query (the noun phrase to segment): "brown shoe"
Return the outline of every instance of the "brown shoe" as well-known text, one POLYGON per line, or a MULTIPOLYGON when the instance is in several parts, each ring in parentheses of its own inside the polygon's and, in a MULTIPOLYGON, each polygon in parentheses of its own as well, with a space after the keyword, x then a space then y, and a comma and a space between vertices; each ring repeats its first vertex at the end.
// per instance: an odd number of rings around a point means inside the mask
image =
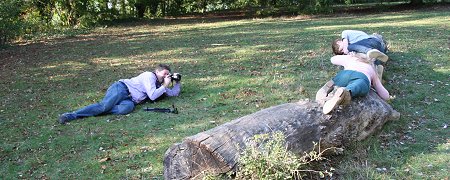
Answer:
POLYGON ((323 107, 323 112, 324 114, 328 114, 332 111, 338 106, 343 103, 343 100, 347 105, 350 101, 351 103, 351 96, 349 91, 342 87, 341 87, 337 89, 334 95, 329 101, 325 102, 324 106, 323 107))
POLYGON ((329 93, 333 91, 334 87, 334 82, 331 80, 330 80, 318 90, 316 94, 316 101, 320 103, 320 102, 325 100, 329 93))

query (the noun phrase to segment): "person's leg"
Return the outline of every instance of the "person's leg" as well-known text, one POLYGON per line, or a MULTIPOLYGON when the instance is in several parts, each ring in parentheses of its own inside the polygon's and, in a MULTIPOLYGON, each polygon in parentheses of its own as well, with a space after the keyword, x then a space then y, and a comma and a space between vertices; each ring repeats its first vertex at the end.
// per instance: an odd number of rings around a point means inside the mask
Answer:
POLYGON ((382 42, 381 44, 383 49, 385 50, 383 51, 384 53, 388 52, 388 43, 383 37, 383 36, 377 33, 373 33, 372 36, 376 38, 377 38, 378 41, 382 42))
POLYGON ((123 100, 128 98, 128 92, 126 88, 122 83, 118 82, 116 82, 109 87, 105 95, 105 96, 101 102, 89 105, 76 111, 72 113, 65 113, 59 117, 59 122, 62 124, 69 121, 84 117, 94 116, 102 114, 109 111, 117 104, 123 100))
POLYGON ((339 105, 341 104, 345 105, 350 103, 353 97, 365 96, 369 92, 370 86, 369 81, 365 74, 355 71, 345 70, 339 72, 333 79, 335 85, 340 86, 336 91, 331 99, 324 104, 323 109, 323 114, 329 114, 333 110, 339 105))
POLYGON ((371 49, 376 49, 384 53, 386 52, 384 45, 383 47, 383 42, 379 40, 376 38, 371 38, 367 39, 364 39, 357 42, 349 45, 348 48, 349 51, 353 51, 362 53, 366 53, 371 49))
POLYGON ((363 53, 365 54, 369 51, 373 49, 373 48, 363 45, 359 44, 354 43, 356 44, 352 44, 348 45, 348 51, 350 52, 363 53))
POLYGON ((129 98, 130 99, 126 99, 120 102, 111 109, 108 113, 110 114, 123 115, 131 113, 134 109, 135 105, 133 101, 129 98))
POLYGON ((329 80, 327 83, 316 92, 316 102, 318 102, 320 104, 324 104, 325 101, 328 96, 329 93, 333 91, 334 87, 334 83, 333 80, 329 80))
POLYGON ((76 111, 75 110, 75 114, 79 117, 83 117, 94 116, 105 113, 109 111, 117 104, 123 100, 128 98, 128 93, 126 89, 122 83, 118 82, 116 82, 108 88, 108 89, 105 96, 101 102, 87 106, 83 108, 76 111))
POLYGON ((336 91, 333 96, 330 100, 326 101, 323 107, 323 112, 324 114, 328 114, 341 104, 349 104, 351 101, 351 95, 349 91, 345 88, 343 87, 339 87, 336 91))
POLYGON ((331 80, 333 81, 335 86, 338 86, 337 90, 334 93, 333 97, 329 100, 325 102, 322 109, 324 114, 328 114, 338 106, 345 99, 351 98, 348 90, 347 90, 343 87, 346 87, 350 81, 352 77, 352 73, 356 71, 346 70, 342 70, 331 80))
POLYGON ((338 74, 331 80, 333 81, 335 86, 344 87, 349 83, 353 71, 349 70, 342 70, 338 72, 338 74))
POLYGON ((368 58, 372 59, 376 59, 375 60, 374 64, 377 65, 381 64, 381 62, 385 62, 390 58, 387 55, 377 49, 372 49, 367 52, 367 54, 368 58))
MULTIPOLYGON (((350 83, 345 87, 349 92, 350 90, 351 96, 352 98, 366 96, 368 93, 370 89, 370 85, 368 84, 368 80, 366 81, 367 78, 363 79, 364 78, 355 78, 355 79, 350 81, 350 83)), ((365 76, 364 73, 363 75, 365 76)))

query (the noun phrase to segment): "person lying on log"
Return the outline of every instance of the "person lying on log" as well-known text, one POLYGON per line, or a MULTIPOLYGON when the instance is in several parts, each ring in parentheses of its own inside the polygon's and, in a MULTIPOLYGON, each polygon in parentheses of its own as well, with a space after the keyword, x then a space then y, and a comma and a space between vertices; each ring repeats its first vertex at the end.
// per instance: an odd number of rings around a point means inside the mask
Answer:
POLYGON ((153 72, 144 72, 137 76, 130 79, 122 79, 112 84, 108 89, 103 100, 98 103, 92 104, 73 112, 65 113, 59 116, 58 122, 61 124, 77 119, 85 117, 109 114, 125 115, 132 112, 136 104, 143 102, 148 99, 152 101, 156 100, 164 95, 169 96, 178 96, 181 90, 181 76, 171 75, 170 72, 171 70, 169 66, 165 64, 159 64, 153 72), (172 88, 169 87, 173 79, 175 82, 172 88))
POLYGON ((316 94, 316 99, 319 103, 325 100, 330 92, 334 90, 334 86, 338 87, 333 96, 323 104, 323 113, 328 114, 341 104, 346 105, 350 103, 352 98, 364 96, 368 94, 371 87, 375 89, 377 93, 382 99, 387 100, 390 98, 389 93, 382 84, 375 71, 374 65, 373 61, 378 57, 367 57, 367 55, 362 53, 351 53, 348 55, 336 55, 331 58, 331 62, 336 65, 340 65, 344 67, 338 74, 324 85, 316 94))
POLYGON ((387 61, 389 57, 385 54, 387 51, 387 43, 380 34, 374 33, 370 35, 362 31, 356 30, 344 30, 341 34, 341 38, 336 39, 332 43, 332 49, 334 54, 337 55, 349 54, 351 52, 360 53, 364 53, 370 56, 377 56, 377 60, 374 61, 375 66, 379 77, 381 79, 384 68, 382 63, 387 61))

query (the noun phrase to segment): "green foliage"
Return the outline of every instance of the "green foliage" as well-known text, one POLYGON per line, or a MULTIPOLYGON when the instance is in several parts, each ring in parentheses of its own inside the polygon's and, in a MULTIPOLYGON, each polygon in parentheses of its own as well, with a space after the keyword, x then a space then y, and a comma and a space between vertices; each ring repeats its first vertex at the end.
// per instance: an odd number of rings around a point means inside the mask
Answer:
MULTIPOLYGON (((309 14, 325 14, 333 11, 332 4, 345 4, 364 3, 369 4, 385 2, 377 0, 357 0, 353 1, 345 0, 75 0, 5 0, 0 3, 3 12, 0 16, 4 16, 0 21, 2 21, 2 25, 0 44, 4 44, 7 41, 16 37, 31 37, 37 34, 57 30, 72 28, 77 29, 94 27, 106 22, 125 20, 136 18, 154 18, 170 16, 177 16, 189 14, 234 10, 239 10, 247 11, 246 14, 250 16, 266 17, 271 16, 309 14)), ((439 0, 431 0, 426 2, 435 3, 442 2, 439 0)), ((425 2, 420 0, 412 2, 425 2)), ((387 7, 380 7, 381 10, 387 7)))
POLYGON ((313 12, 316 13, 323 13, 321 14, 331 13, 332 11, 332 6, 331 8, 332 0, 314 0, 314 2, 315 2, 313 6, 312 6, 314 10, 313 12))
MULTIPOLYGON (((313 150, 308 153, 304 153, 304 156, 298 157, 287 149, 285 145, 285 136, 280 132, 276 132, 271 135, 265 134, 255 135, 250 141, 250 145, 245 149, 243 154, 239 159, 239 167, 235 175, 235 179, 300 179, 312 173, 317 173, 322 179, 326 176, 332 177, 332 169, 323 171, 309 170, 311 162, 316 162, 324 160, 323 153, 334 148, 328 148, 319 152, 313 150)), ((314 143, 314 150, 317 146, 317 143, 314 143)))
POLYGON ((22 28, 24 25, 20 18, 21 8, 21 1, 19 0, 2 0, 4 1, 0 1, 0 46, 2 46, 6 44, 11 40, 20 35, 23 33, 22 28))

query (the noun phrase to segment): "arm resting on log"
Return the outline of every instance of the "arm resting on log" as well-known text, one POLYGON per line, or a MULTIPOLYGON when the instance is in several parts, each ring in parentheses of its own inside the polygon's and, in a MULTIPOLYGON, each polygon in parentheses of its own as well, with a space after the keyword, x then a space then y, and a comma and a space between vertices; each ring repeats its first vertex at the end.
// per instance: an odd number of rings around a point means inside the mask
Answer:
POLYGON ((249 139, 258 134, 268 134, 279 131, 285 134, 288 150, 298 154, 312 150, 313 146, 313 142, 321 142, 320 147, 338 147, 343 146, 352 141, 359 141, 364 139, 382 127, 385 122, 399 118, 399 113, 392 109, 392 107, 379 97, 375 92, 371 91, 366 97, 354 99, 350 105, 336 110, 331 115, 323 115, 320 105, 315 102, 303 101, 295 103, 287 103, 261 110, 252 114, 242 117, 209 130, 186 138, 180 143, 175 144, 166 151, 164 161, 164 175, 165 179, 196 179, 202 177, 204 172, 215 174, 225 173, 231 170, 235 170, 240 154, 250 144, 249 139))

